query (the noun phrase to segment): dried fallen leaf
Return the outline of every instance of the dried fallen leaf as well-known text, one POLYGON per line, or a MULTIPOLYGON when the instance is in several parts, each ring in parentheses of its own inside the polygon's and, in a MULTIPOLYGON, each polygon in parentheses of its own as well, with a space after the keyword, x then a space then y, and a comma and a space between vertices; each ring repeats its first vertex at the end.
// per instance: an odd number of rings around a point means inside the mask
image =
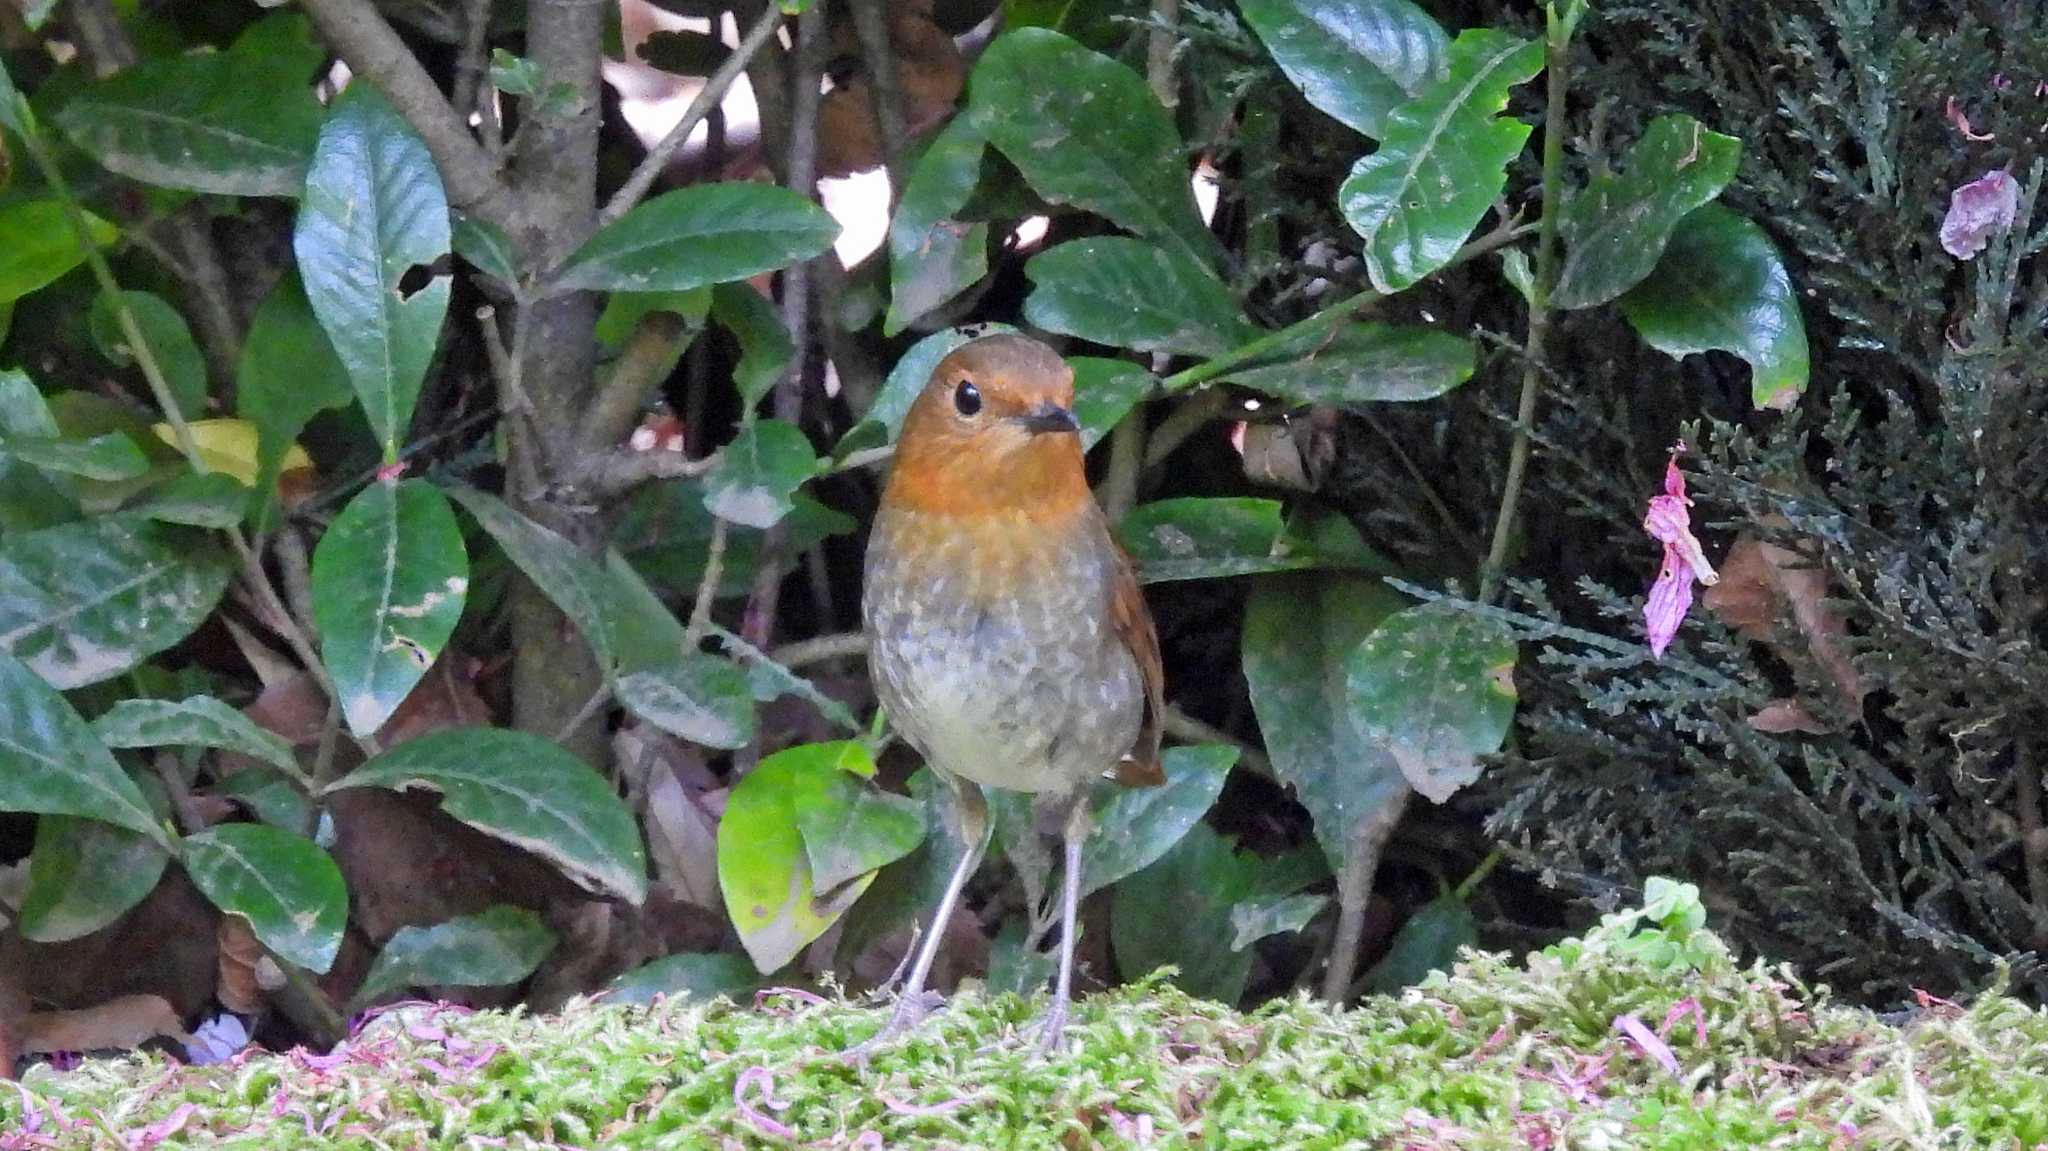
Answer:
POLYGON ((224 916, 217 931, 218 969, 216 996, 229 1011, 239 1014, 256 1014, 261 1010, 265 997, 258 976, 258 965, 268 959, 244 919, 237 916, 224 916))
POLYGON ((1797 732, 1812 734, 1824 734, 1831 729, 1815 717, 1798 700, 1786 698, 1772 701, 1746 720, 1751 729, 1770 734, 1781 734, 1797 732))
POLYGON ((21 1027, 22 1049, 28 1053, 78 1052, 102 1050, 130 1050, 158 1037, 174 1039, 182 1043, 191 1041, 173 1007, 162 997, 150 994, 120 996, 88 1008, 30 1013, 21 1027))
POLYGON ((1720 569, 1721 581, 1702 597, 1707 608, 1747 638, 1770 645, 1784 652, 1800 646, 1827 672, 1843 703, 1858 714, 1867 690, 1846 651, 1846 629, 1841 618, 1826 605, 1827 579, 1825 571, 1794 552, 1745 534, 1738 538, 1720 569), (1780 623, 1789 612, 1797 633, 1788 635, 1780 623))

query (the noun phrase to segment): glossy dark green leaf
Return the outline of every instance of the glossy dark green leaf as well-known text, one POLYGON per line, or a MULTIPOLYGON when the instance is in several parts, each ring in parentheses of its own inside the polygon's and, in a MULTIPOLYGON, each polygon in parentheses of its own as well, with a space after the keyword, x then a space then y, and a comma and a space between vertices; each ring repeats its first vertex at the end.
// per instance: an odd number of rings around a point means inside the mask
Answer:
POLYGON ((1029 996, 1043 991, 1055 973, 1057 961, 1054 952, 1031 949, 1026 934, 1026 928, 1021 919, 1012 919, 997 935, 991 944, 985 986, 991 993, 1029 996))
POLYGON ((102 821, 146 835, 162 845, 171 841, 140 791, 69 703, 21 661, 0 652, 0 811, 76 816, 102 821))
POLYGON ((925 834, 912 852, 882 868, 871 887, 846 918, 837 952, 840 967, 850 966, 854 959, 873 944, 930 916, 967 847, 960 839, 956 794, 927 768, 919 768, 908 780, 909 797, 920 807, 925 834))
MULTIPOLYGON (((190 420, 204 416, 207 391, 206 362, 184 318, 171 304, 159 296, 146 292, 130 290, 120 293, 120 300, 132 316, 183 415, 190 420)), ((89 316, 89 331, 96 347, 109 361, 126 367, 138 359, 118 318, 114 299, 103 292, 96 296, 89 316)))
POLYGON ((1806 389, 1809 367, 1807 340, 1796 293, 1781 256, 1762 227, 1718 204, 1707 204, 1684 217, 1673 232, 1662 259, 1650 276, 1619 299, 1623 312, 1646 342, 1675 358, 1717 349, 1735 354, 1752 365, 1752 404, 1761 409, 1789 409, 1806 389))
MULTIPOLYGON (((620 513, 611 538, 637 571, 665 593, 693 598, 700 585, 715 518, 704 505, 702 478, 645 485, 632 495, 620 513)), ((801 490, 792 497, 792 510, 780 523, 787 554, 801 554, 827 538, 853 532, 859 525, 853 517, 824 505, 801 490)), ((750 529, 730 527, 716 594, 721 597, 744 595, 751 589, 764 534, 750 529)))
POLYGON ((737 182, 694 185, 650 198, 596 234, 566 260, 550 280, 553 290, 583 289, 621 292, 674 291, 741 280, 817 256, 829 249, 839 234, 839 225, 816 202, 770 183, 737 182))
POLYGON ((1316 540, 1289 530, 1279 501, 1246 497, 1203 498, 1189 497, 1150 502, 1132 509, 1117 526, 1117 534, 1137 566, 1140 580, 1149 583, 1320 568, 1363 568, 1386 571, 1392 568, 1352 538, 1343 549, 1316 546, 1316 540))
POLYGON ((289 743, 214 696, 193 696, 183 700, 133 698, 120 700, 93 722, 93 731, 108 748, 142 748, 166 746, 202 747, 225 750, 259 760, 296 779, 305 779, 289 743))
POLYGON ((386 461, 396 459, 436 346, 451 291, 448 273, 430 274, 419 284, 406 279, 407 273, 433 265, 451 250, 449 212, 439 174, 424 144, 372 82, 352 83, 337 101, 320 133, 294 235, 294 247, 307 298, 345 369, 386 461))
POLYGON ((500 904, 473 915, 463 916, 432 925, 400 927, 384 945, 351 1001, 358 1005, 369 1005, 411 988, 451 986, 486 987, 514 984, 528 977, 553 950, 558 938, 531 909, 500 904))
POLYGON ((45 471, 103 481, 116 481, 136 478, 149 470, 149 462, 132 439, 118 431, 85 439, 11 436, 0 435, 0 455, 45 471))
POLYGON ((584 889, 616 895, 637 906, 645 898, 647 882, 644 848, 631 814, 603 776, 566 750, 528 733, 508 729, 452 728, 411 739, 388 750, 329 786, 328 790, 372 786, 398 791, 420 787, 439 793, 446 813, 481 831, 546 859, 584 889))
POLYGON ((1388 616, 1351 653, 1347 661, 1346 702, 1363 738, 1386 749, 1415 790, 1439 804, 1482 772, 1479 757, 1498 751, 1510 727, 1517 700, 1512 675, 1517 653, 1515 642, 1491 621, 1448 604, 1424 604, 1388 616))
POLYGON ((726 952, 675 954, 649 962, 615 978, 604 994, 603 1003, 644 1006, 653 1004, 659 998, 712 998, 722 995, 738 999, 760 987, 759 976, 744 956, 726 952))
POLYGON ((1221 745, 1192 745, 1167 748, 1161 762, 1168 781, 1162 786, 1146 788, 1103 787, 1094 804, 1094 831, 1084 858, 1082 895, 1098 891, 1153 863, 1174 846, 1213 805, 1239 755, 1238 748, 1221 745))
POLYGON ((1013 326, 1001 323, 985 323, 942 329, 920 339, 898 359, 859 424, 845 434, 835 448, 835 454, 842 458, 853 451, 894 441, 910 408, 941 361, 961 345, 986 335, 1017 331, 1013 326))
POLYGON ((1026 321, 1046 330, 1130 350, 1206 356, 1219 355, 1256 337, 1260 331, 1244 319, 1227 286, 1207 266, 1176 250, 1134 238, 1110 236, 1068 241, 1031 258, 1025 270, 1035 287, 1025 305, 1026 321))
MULTIPOLYGON (((29 859, 27 887, 20 900, 18 924, 22 937, 34 942, 53 943, 85 937, 109 925, 148 896, 156 886, 170 858, 158 839, 107 822, 46 814, 37 819, 34 846, 29 859)), ((159 785, 153 789, 152 809, 161 811, 166 805, 159 785)), ((155 782, 143 776, 145 787, 155 782)))
POLYGON ((0 61, 0 128, 5 128, 18 134, 23 132, 29 120, 26 101, 14 84, 5 66, 4 61, 0 61))
POLYGON ((1262 577, 1255 582, 1246 605, 1242 641, 1243 669, 1255 715, 1276 774, 1309 812, 1315 836, 1333 867, 1342 867, 1357 825, 1405 798, 1408 789, 1400 767, 1386 748, 1367 738, 1352 717, 1348 694, 1349 658, 1376 626, 1406 605, 1405 599, 1375 579, 1330 573, 1262 577))
POLYGON ((261 822, 300 834, 310 833, 314 824, 314 809, 308 795, 295 784, 276 774, 255 770, 245 770, 225 778, 212 789, 214 794, 235 801, 261 822))
POLYGON ((187 469, 151 489, 146 499, 130 507, 135 515, 160 522, 212 529, 228 529, 242 522, 251 493, 236 477, 224 472, 197 473, 187 469))
POLYGON ((253 26, 225 51, 154 56, 70 97, 54 120, 76 146, 112 171, 147 184, 221 195, 298 197, 304 187, 307 167, 323 114, 312 84, 324 56, 305 15, 277 12, 253 26))
POLYGON ((1543 68, 1544 52, 1541 42, 1523 41, 1493 29, 1477 28, 1464 31, 1449 48, 1447 72, 1413 100, 1389 111, 1380 134, 1380 148, 1358 161, 1339 191, 1339 204, 1349 224, 1364 238, 1363 257, 1372 285, 1382 293, 1398 292, 1448 264, 1504 189, 1506 167, 1520 153, 1531 129, 1518 121, 1500 116, 1507 106, 1510 89, 1536 76, 1543 68))
POLYGON ((1205 266, 1214 260, 1218 247, 1196 210, 1188 161, 1173 122, 1137 72, 1056 32, 1027 28, 1000 35, 984 52, 971 77, 969 114, 977 131, 1015 165, 1036 192, 1049 201, 1093 212, 1149 240, 1178 248, 1181 255, 1205 266))
POLYGON ((781 969, 844 914, 873 880, 872 873, 847 881, 823 900, 813 882, 809 859, 796 819, 796 797, 809 778, 863 768, 871 775, 874 767, 862 744, 845 742, 794 746, 765 759, 732 789, 718 829, 718 868, 721 892, 729 915, 755 968, 765 974, 781 969))
POLYGON ((845 771, 807 773, 796 781, 792 802, 798 832, 802 838, 815 890, 828 893, 844 884, 905 857, 920 844, 926 832, 922 805, 912 798, 887 792, 845 771))
POLYGON ((348 894, 342 872, 327 853, 305 837, 262 824, 221 824, 183 839, 180 858, 186 872, 203 894, 224 912, 244 918, 259 941, 286 961, 317 974, 328 971, 338 951, 347 920, 348 894))
POLYGON ((1477 923, 1468 904, 1454 892, 1446 892, 1414 912, 1397 931, 1384 957, 1364 976, 1368 990, 1388 995, 1418 984, 1433 970, 1449 970, 1456 960, 1460 948, 1478 945, 1477 923))
MULTIPOLYGON (((53 282, 84 262, 84 254, 62 204, 55 200, 26 200, 0 206, 0 304, 10 303, 53 282)), ((119 238, 120 232, 113 224, 87 213, 89 230, 96 244, 105 247, 119 238)))
POLYGON ((1254 954, 1233 946, 1232 910, 1250 887, 1257 860, 1236 853, 1231 843, 1205 824, 1197 822, 1157 861, 1118 884, 1111 901, 1111 941, 1119 971, 1128 979, 1136 979, 1166 965, 1177 969, 1169 981, 1188 994, 1233 1004, 1242 996, 1254 954))
POLYGON ((733 377, 743 403, 749 407, 761 402, 784 375, 795 355, 795 345, 775 306, 748 284, 721 284, 712 291, 712 310, 720 325, 732 333, 740 344, 741 358, 733 377))
POLYGON ((1279 897, 1255 896, 1239 902, 1230 909, 1229 921, 1232 932, 1231 948, 1241 952, 1257 941, 1273 935, 1299 932, 1330 902, 1329 897, 1321 895, 1292 895, 1279 897))
POLYGON ((713 623, 708 630, 734 657, 745 664, 755 700, 760 703, 767 703, 786 696, 801 699, 815 707, 823 718, 850 732, 862 732, 866 727, 840 700, 821 691, 816 685, 749 645, 737 635, 713 623))
POLYGON ((1337 406, 1375 402, 1426 400, 1442 394, 1468 381, 1476 368, 1476 352, 1470 340, 1433 329, 1357 322, 1343 327, 1333 336, 1323 332, 1223 376, 1224 380, 1296 403, 1337 406))
POLYGON ((196 532, 121 514, 11 535, 0 545, 0 647, 22 660, 53 686, 67 690, 120 675, 185 638, 210 615, 225 587, 233 564, 218 543, 196 532))
POLYGON ((668 663, 620 675, 614 688, 619 702, 637 716, 678 737, 708 747, 732 749, 751 744, 756 731, 753 695, 745 672, 730 660, 687 651, 668 663))
POLYGON ((1082 426, 1082 442, 1084 450, 1091 448, 1112 430, 1137 404, 1158 387, 1158 379, 1140 366, 1123 360, 1088 357, 1069 357, 1066 361, 1075 374, 1074 414, 1082 426))
POLYGON ((964 222, 956 218, 972 194, 979 179, 986 144, 969 116, 957 116, 935 137, 911 170, 888 232, 891 296, 883 330, 891 338, 913 321, 954 298, 987 275, 988 223, 964 222))
POLYGON ((237 415, 254 423, 258 431, 258 462, 256 490, 260 497, 274 490, 282 459, 307 423, 321 411, 343 407, 354 398, 350 376, 314 312, 296 272, 288 272, 257 307, 236 370, 237 415))
POLYGON ((1239 11, 1286 75, 1312 105, 1367 136, 1379 138, 1389 113, 1443 75, 1450 40, 1435 20, 1410 0, 1240 0, 1239 11))
POLYGON ((371 736, 383 726, 425 674, 452 635, 466 601, 469 567, 460 529, 443 493, 423 480, 371 483, 347 504, 319 541, 312 560, 312 606, 320 633, 322 657, 333 680, 350 730, 360 736, 371 736))
POLYGON ((773 526, 791 510, 794 491, 818 473, 821 464, 807 436, 795 425, 779 420, 761 420, 744 425, 734 440, 721 450, 719 463, 705 476, 704 506, 715 515, 739 525, 765 529, 773 526))
POLYGON ((510 239, 499 227, 489 221, 468 213, 456 212, 452 218, 451 247, 454 253, 485 275, 510 288, 519 286, 518 256, 510 239))
POLYGON ((1739 139, 1710 131, 1688 115, 1672 114, 1653 119, 1623 160, 1621 172, 1601 174, 1566 203, 1559 226, 1566 253, 1550 303, 1567 310, 1588 307, 1611 301, 1646 278, 1656 266, 1680 220, 1717 197, 1736 173, 1743 147, 1739 139))

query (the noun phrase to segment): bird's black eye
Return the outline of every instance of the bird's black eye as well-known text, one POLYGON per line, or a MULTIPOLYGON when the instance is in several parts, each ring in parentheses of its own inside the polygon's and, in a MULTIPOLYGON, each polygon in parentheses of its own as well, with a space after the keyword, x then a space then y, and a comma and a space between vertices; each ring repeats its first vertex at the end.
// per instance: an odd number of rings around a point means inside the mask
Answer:
POLYGON ((979 413, 983 405, 982 397, 977 387, 970 380, 962 380, 957 386, 954 400, 956 409, 962 416, 971 417, 979 413))

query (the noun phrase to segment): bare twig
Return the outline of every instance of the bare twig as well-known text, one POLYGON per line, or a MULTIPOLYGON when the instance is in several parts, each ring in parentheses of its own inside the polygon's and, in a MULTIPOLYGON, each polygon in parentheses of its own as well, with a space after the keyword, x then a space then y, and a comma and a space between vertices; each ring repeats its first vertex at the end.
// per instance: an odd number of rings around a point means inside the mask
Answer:
POLYGON ((575 437, 582 451, 598 451, 617 445, 630 431, 650 392, 677 357, 677 346, 692 330, 682 316, 668 311, 652 311, 641 317, 608 375, 599 385, 575 437))
POLYGON ((610 502, 647 482, 657 480, 690 478, 704 474, 717 464, 718 454, 694 460, 683 453, 659 450, 639 451, 622 448, 599 454, 586 454, 581 461, 581 470, 574 480, 574 486, 590 500, 600 503, 610 502))
POLYGON ((473 117, 479 120, 484 146, 489 154, 496 155, 501 146, 490 84, 485 82, 489 74, 489 30, 493 0, 468 0, 464 7, 464 41, 457 59, 452 104, 458 115, 466 122, 473 117))
POLYGON ((1189 715, 1173 704, 1168 704, 1162 717, 1162 731, 1178 739, 1196 743, 1219 743, 1236 747, 1240 751, 1239 765, 1261 776, 1275 778, 1271 761, 1263 750, 1251 743, 1189 715))
POLYGON ((1145 409, 1142 403, 1133 407, 1113 429, 1110 436, 1110 460, 1100 487, 1099 499, 1110 519, 1117 522, 1134 506, 1137 497, 1138 481, 1145 455, 1147 430, 1145 409))
POLYGON ((772 38, 782 19, 780 5, 770 0, 742 39, 737 49, 714 71, 673 128, 652 148, 605 206, 599 218, 600 224, 608 223, 622 216, 643 198, 670 161, 709 112, 720 104, 731 85, 772 38))
POLYGON ((691 651, 697 650, 709 627, 711 609, 723 576, 723 563, 729 536, 729 525, 723 517, 714 518, 712 533, 707 550, 705 564, 687 625, 685 637, 685 648, 691 651))
POLYGON ((155 773, 162 784, 181 832, 186 835, 194 835, 203 831, 209 826, 196 802, 176 756, 167 749, 150 757, 155 773))
POLYGON ((312 606, 310 562, 305 539, 295 527, 288 524, 280 527, 272 537, 282 576, 285 602, 301 623, 309 639, 317 643, 318 637, 312 606))
POLYGON ((816 663, 849 658, 866 658, 869 648, 867 637, 858 631, 816 637, 783 645, 774 649, 771 655, 773 661, 793 670, 816 663))
POLYGON ((1187 398, 1172 410, 1153 431, 1145 450, 1144 466, 1148 469, 1159 465, 1190 436, 1223 411, 1228 398, 1221 388, 1210 388, 1187 398))
POLYGON ((853 22, 868 77, 872 112, 890 179, 892 198, 901 196, 900 166, 908 134, 904 114, 904 103, 898 75, 896 54, 891 40, 889 0, 849 0, 853 22))
POLYGON ((499 390, 501 410, 513 414, 531 440, 535 449, 532 453, 518 453, 515 463, 523 468, 520 477, 526 491, 539 490, 543 482, 540 476, 555 474, 556 461, 563 459, 562 447, 544 421, 540 419, 522 381, 525 346, 527 340, 526 305, 516 305, 513 322, 513 347, 508 350, 503 341, 494 306, 482 305, 476 311, 488 363, 499 390))
POLYGON ((611 684, 607 680, 599 686, 572 717, 564 723, 554 736, 553 743, 564 744, 599 711, 612 696, 611 684))

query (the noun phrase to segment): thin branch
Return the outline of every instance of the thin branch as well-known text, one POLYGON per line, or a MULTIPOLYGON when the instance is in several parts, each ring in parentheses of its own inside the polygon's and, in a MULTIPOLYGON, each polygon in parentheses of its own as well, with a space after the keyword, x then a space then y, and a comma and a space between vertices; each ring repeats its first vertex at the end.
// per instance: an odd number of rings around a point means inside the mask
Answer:
POLYGON ((1147 469, 1160 465, 1193 434, 1223 411, 1228 398, 1222 389, 1210 388, 1185 399, 1168 414, 1153 431, 1145 450, 1144 465, 1147 469))
POLYGON ((869 651, 869 644, 866 636, 858 631, 821 636, 780 646, 774 649, 770 656, 775 662, 793 670, 812 664, 840 659, 855 658, 865 659, 869 651))
POLYGON ((600 383, 577 432, 576 441, 584 451, 598 451, 617 445, 631 430, 649 392, 659 385, 676 360, 679 342, 691 333, 691 327, 680 315, 667 311, 650 311, 635 326, 609 375, 600 383))
POLYGON ((581 462, 581 472, 573 479, 573 485, 595 502, 603 503, 614 500, 645 483, 657 480, 693 478, 704 474, 716 466, 719 454, 693 459, 683 453, 662 450, 634 451, 627 447, 599 454, 586 455, 581 462))
POLYGON ((496 154, 498 144, 494 112, 489 106, 492 102, 490 85, 486 82, 489 76, 489 30, 493 0, 467 0, 464 6, 464 40, 456 60, 452 106, 465 123, 473 116, 482 121, 484 144, 487 151, 496 154))
POLYGON ((476 312, 489 366, 500 393, 500 409, 513 415, 522 425, 537 450, 538 464, 526 453, 520 453, 518 458, 528 466, 520 478, 525 490, 534 491, 542 486, 540 473, 552 474, 564 452, 550 429, 540 418, 522 383, 528 329, 526 305, 515 305, 512 349, 506 349, 497 321, 495 307, 483 304, 476 312))
POLYGON ((729 524, 723 517, 715 517, 713 524, 712 534, 707 550, 705 564, 686 628, 685 646, 688 651, 697 651, 709 627, 711 609, 723 576, 723 566, 729 538, 729 524))
POLYGON ((1176 705, 1168 704, 1162 717, 1162 729, 1166 734, 1191 743, 1219 743, 1236 747, 1240 752, 1239 765, 1268 779, 1277 778, 1268 755, 1257 746, 1185 713, 1176 705))
POLYGON ((648 153, 603 209, 599 218, 600 227, 621 217, 643 198, 676 153, 711 110, 719 106, 731 85, 772 38, 782 19, 780 4, 771 0, 764 4, 760 16, 742 39, 738 47, 710 76, 677 123, 648 153))
POLYGON ((565 743, 596 714, 612 696, 611 684, 607 681, 600 685, 586 700, 576 713, 557 731, 552 741, 558 745, 565 743))
POLYGON ((882 147, 884 164, 890 176, 892 198, 901 196, 900 166, 908 136, 904 112, 904 103, 890 27, 889 0, 849 0, 853 23, 869 82, 871 111, 882 147))
POLYGON ((1110 459, 1100 488, 1099 499, 1111 522, 1120 520, 1136 503, 1139 477, 1146 452, 1146 414, 1144 405, 1140 403, 1132 408, 1114 427, 1110 435, 1110 459))
POLYGON ((506 228, 514 214, 508 188, 497 178, 495 162, 470 134, 466 124, 398 34, 368 0, 305 0, 303 6, 325 39, 339 53, 356 75, 371 78, 421 137, 435 160, 455 204, 506 228))

